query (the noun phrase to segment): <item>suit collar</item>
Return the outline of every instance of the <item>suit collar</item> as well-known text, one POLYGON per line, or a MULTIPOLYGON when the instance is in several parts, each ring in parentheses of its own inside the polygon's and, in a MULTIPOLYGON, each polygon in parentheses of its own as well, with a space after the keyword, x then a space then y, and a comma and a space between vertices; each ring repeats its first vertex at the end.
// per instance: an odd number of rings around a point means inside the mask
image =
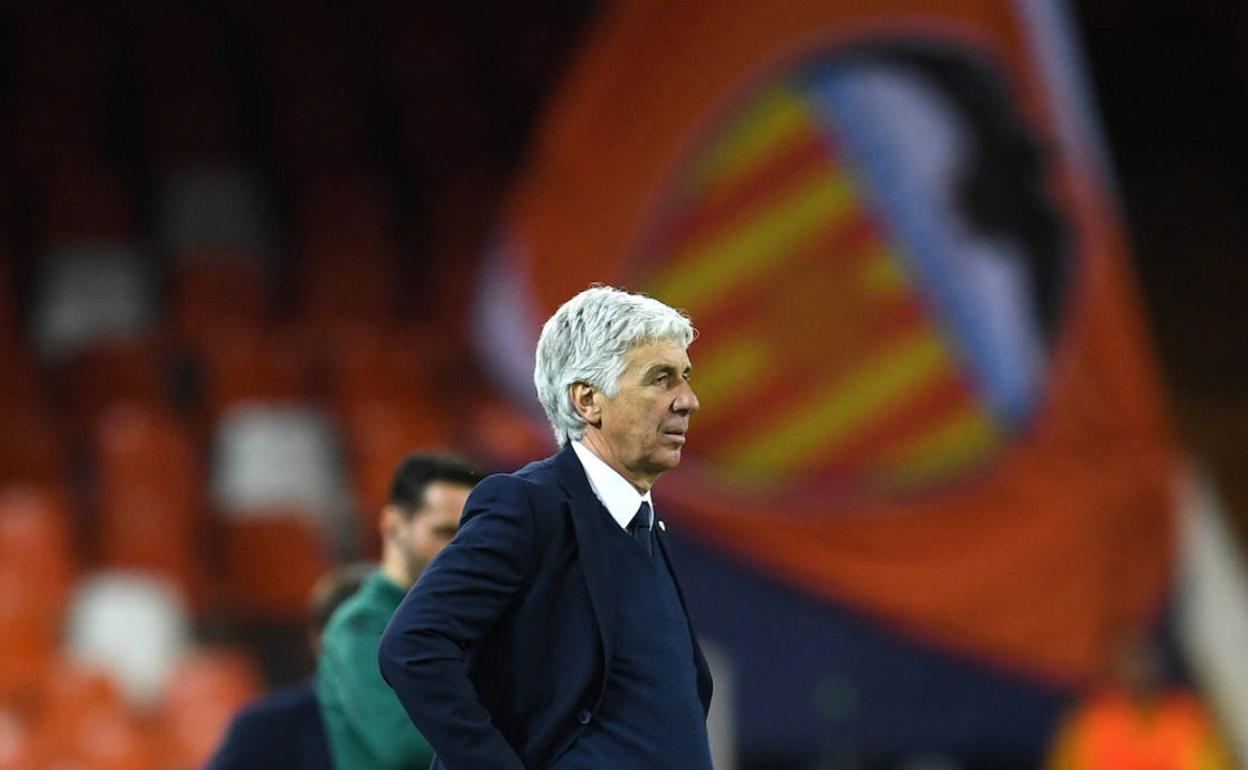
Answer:
POLYGON ((597 505, 597 500, 593 493, 584 469, 576 455, 570 442, 564 444, 560 450, 553 458, 557 476, 562 487, 574 501, 581 502, 592 501, 597 505))

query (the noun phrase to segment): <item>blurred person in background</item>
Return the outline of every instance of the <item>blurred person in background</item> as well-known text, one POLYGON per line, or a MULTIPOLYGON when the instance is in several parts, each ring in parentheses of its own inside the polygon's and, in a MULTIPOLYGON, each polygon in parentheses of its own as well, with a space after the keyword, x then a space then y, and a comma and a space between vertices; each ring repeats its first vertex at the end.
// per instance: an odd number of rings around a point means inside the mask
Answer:
MULTIPOLYGON (((333 766, 317 701, 313 679, 273 693, 242 709, 232 721, 217 751, 205 766, 206 770, 246 770, 252 768, 303 770, 332 770, 333 766)), ((369 562, 345 565, 326 574, 314 586, 309 604, 310 616, 309 643, 314 655, 319 654, 323 630, 334 611, 361 587, 364 581, 376 568, 375 564, 369 562)))
POLYGON ((1149 637, 1139 635, 1129 640, 1116 660, 1104 684, 1094 690, 1071 714, 1060 729, 1047 766, 1049 770, 1231 770, 1234 766, 1218 734, 1214 719, 1195 694, 1180 686, 1166 683, 1160 652, 1149 637))
POLYGON ((678 466, 690 420, 700 404, 690 384, 689 346, 696 334, 688 318, 655 299, 597 285, 566 301, 546 323, 538 341, 534 381, 561 450, 512 474, 491 475, 470 496, 457 537, 431 565, 398 609, 381 643, 381 669, 414 722, 438 751, 434 767, 446 770, 711 770, 706 719, 713 683, 695 636, 652 506, 651 490, 659 475, 678 466))
POLYGON ((336 611, 326 627, 318 663, 317 694, 336 770, 425 769, 430 764, 434 751, 409 720, 395 694, 382 679, 377 662, 379 641, 393 613, 429 562, 452 540, 459 528, 460 517, 469 494, 482 476, 479 470, 468 461, 452 454, 411 454, 401 461, 393 479, 388 504, 381 510, 382 559, 380 567, 368 576, 360 590, 336 611))

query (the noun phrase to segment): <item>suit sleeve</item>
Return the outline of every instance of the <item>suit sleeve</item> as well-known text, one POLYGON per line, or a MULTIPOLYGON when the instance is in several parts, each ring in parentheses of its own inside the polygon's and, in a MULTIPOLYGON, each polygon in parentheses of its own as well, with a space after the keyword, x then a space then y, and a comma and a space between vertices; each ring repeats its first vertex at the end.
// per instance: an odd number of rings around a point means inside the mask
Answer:
POLYGON ((397 610, 383 635, 377 659, 384 678, 395 692, 411 720, 431 744, 447 770, 525 770, 521 760, 492 722, 465 670, 465 652, 483 638, 522 591, 534 557, 534 525, 532 511, 523 481, 510 476, 493 476, 480 483, 469 498, 458 535, 428 567, 397 610))

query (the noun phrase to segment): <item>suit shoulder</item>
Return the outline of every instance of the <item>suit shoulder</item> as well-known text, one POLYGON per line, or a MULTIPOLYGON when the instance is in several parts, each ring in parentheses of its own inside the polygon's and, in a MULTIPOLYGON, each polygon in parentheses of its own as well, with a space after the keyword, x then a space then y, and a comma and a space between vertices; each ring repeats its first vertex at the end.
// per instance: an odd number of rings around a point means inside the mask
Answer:
POLYGON ((548 485, 557 484, 556 455, 544 459, 530 462, 514 472, 494 474, 486 479, 504 478, 514 480, 514 482, 543 487, 548 485))
POLYGON ((545 530, 546 526, 540 522, 550 521, 562 511, 562 503, 568 498, 559 480, 553 463, 549 459, 528 464, 516 472, 492 475, 481 481, 472 492, 465 507, 462 523, 466 524, 469 520, 486 513, 499 514, 538 523, 539 530, 545 530))
POLYGON ((539 483, 546 483, 556 481, 556 464, 558 455, 553 455, 544 459, 530 462, 516 471, 512 475, 539 483))
POLYGON ((556 471, 552 459, 548 459, 530 463, 515 472, 492 474, 481 481, 472 492, 470 499, 486 499, 498 497, 517 496, 536 497, 552 493, 559 489, 556 471))
POLYGON ((237 738, 249 739, 272 735, 275 730, 287 729, 319 721, 315 690, 309 681, 274 692, 253 701, 238 712, 232 722, 231 729, 237 738))
POLYGON ((316 717, 316 693, 312 681, 306 681, 270 693, 252 702, 239 713, 239 717, 248 721, 253 725, 262 724, 271 726, 276 722, 284 719, 296 721, 302 721, 310 715, 316 717))

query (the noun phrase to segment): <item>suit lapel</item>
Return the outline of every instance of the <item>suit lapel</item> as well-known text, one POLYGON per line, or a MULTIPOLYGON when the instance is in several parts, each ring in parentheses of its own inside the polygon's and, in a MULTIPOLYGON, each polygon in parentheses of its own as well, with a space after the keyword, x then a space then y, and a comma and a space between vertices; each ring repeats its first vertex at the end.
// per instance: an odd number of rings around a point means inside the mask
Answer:
POLYGON ((568 496, 569 513, 578 546, 580 564, 585 576, 590 600, 597 623, 603 653, 604 671, 608 670, 612 656, 612 641, 614 637, 614 608, 608 557, 604 540, 603 523, 608 518, 591 488, 580 461, 569 443, 565 445, 556 458, 558 477, 568 496))

